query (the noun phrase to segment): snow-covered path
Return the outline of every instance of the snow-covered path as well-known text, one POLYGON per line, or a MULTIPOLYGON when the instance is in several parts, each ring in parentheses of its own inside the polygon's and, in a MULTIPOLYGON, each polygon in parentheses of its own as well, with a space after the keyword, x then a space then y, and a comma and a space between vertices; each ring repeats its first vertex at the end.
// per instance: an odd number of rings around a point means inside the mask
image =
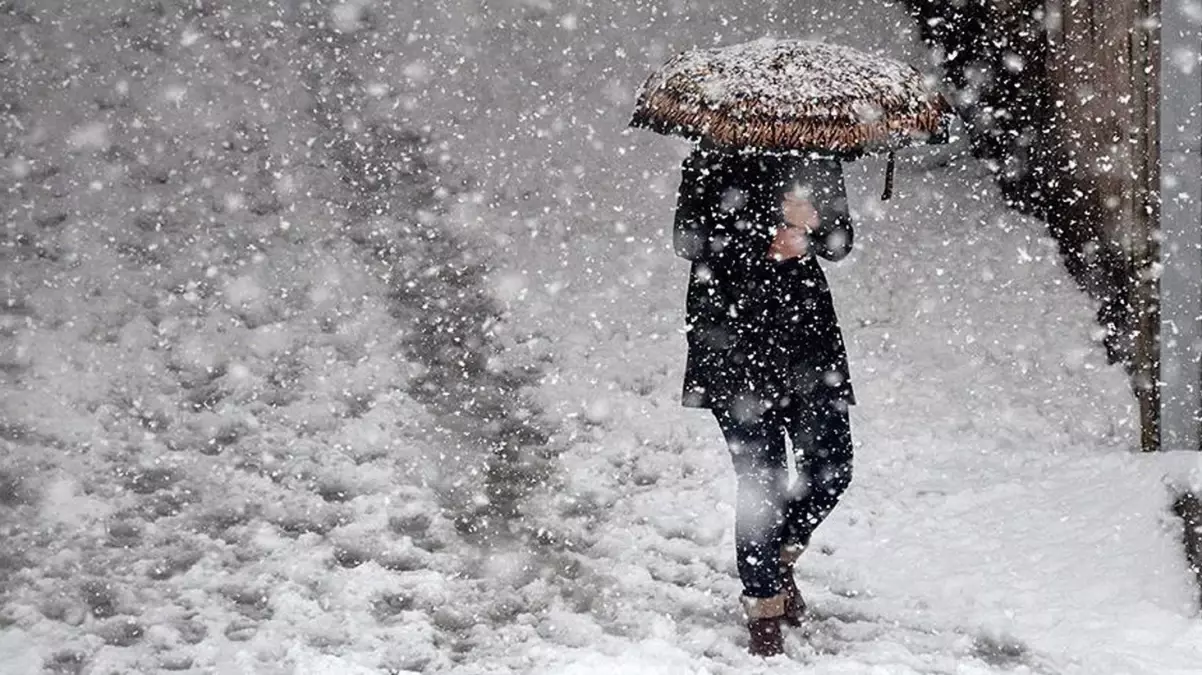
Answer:
MULTIPOLYGON (((408 317, 388 309, 389 290, 336 226, 345 199, 326 157, 303 150, 321 133, 288 48, 305 57, 305 32, 288 22, 270 59, 252 49, 264 29, 254 2, 231 14, 182 11, 167 36, 155 13, 135 14, 98 39, 158 45, 112 73, 118 93, 126 71, 151 73, 111 116, 151 112, 164 143, 145 150, 154 169, 137 189, 100 191, 76 174, 129 185, 117 170, 143 157, 82 152, 111 145, 94 127, 86 87, 46 97, 65 118, 48 132, 87 131, 58 157, 37 138, 20 140, 64 168, 54 200, 36 192, 35 211, 68 200, 72 207, 33 226, 48 242, 88 251, 52 228, 99 239, 117 232, 145 255, 91 300, 73 287, 32 284, 33 305, 12 305, 6 328, 29 345, 27 388, 4 390, 18 416, 3 440, 33 459, 48 459, 45 495, 7 494, 3 526, 38 545, 10 559, 0 549, 0 572, 20 580, 0 617, 0 672, 380 673, 1188 673, 1202 660, 1202 633, 1162 480, 1167 460, 1133 455, 1132 401, 1123 375, 1092 341, 1091 307, 1062 270, 1039 224, 1003 210, 985 169, 955 146, 902 162, 894 201, 880 204, 881 161, 849 167, 858 249, 847 261, 827 267, 848 344, 859 404, 852 412, 857 455, 854 484, 803 560, 800 579, 816 617, 810 633, 789 638, 788 658, 765 663, 744 654, 732 549, 733 477, 714 421, 679 405, 685 264, 671 256, 668 229, 683 143, 622 130, 633 90, 645 72, 677 48, 774 34, 828 39, 920 62, 908 19, 895 5, 694 0, 666 3, 443 0, 395 6, 358 0, 314 6, 331 17, 348 70, 370 99, 354 112, 412 129, 428 124, 442 158, 476 181, 449 215, 401 214, 369 226, 457 234, 491 254, 491 284, 505 307, 502 366, 544 365, 536 397, 563 452, 549 487, 523 506, 538 543, 474 547, 438 509, 436 487, 473 469, 433 417, 402 386, 421 369, 393 350, 408 317), (127 212, 172 213, 180 182, 206 199, 199 213, 233 220, 213 230, 242 239, 203 241, 157 258, 161 222, 124 223, 127 212), (272 182, 255 162, 278 155, 299 162, 272 182), (192 124, 177 104, 186 95, 215 120, 192 124), (193 154, 177 170, 170 140, 193 154), (271 289, 307 289, 300 299, 276 298, 271 289), (188 257, 217 254, 211 267, 194 268, 188 257), (247 186, 226 176, 241 171, 263 180, 247 186), (97 212, 93 228, 71 218, 97 212), (245 44, 225 32, 246 29, 245 44)), ((31 253, 25 267, 68 279, 69 261, 31 253)), ((52 50, 49 26, 38 43, 49 74, 76 61, 52 50)), ((109 250, 98 244, 87 271, 107 280, 109 250)), ((432 264, 408 250, 401 267, 432 264)))

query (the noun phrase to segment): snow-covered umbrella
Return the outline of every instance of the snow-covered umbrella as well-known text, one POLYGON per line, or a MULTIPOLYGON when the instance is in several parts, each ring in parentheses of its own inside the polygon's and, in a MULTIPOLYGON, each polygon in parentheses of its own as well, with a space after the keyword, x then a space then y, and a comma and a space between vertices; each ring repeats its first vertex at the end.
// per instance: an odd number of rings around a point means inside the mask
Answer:
POLYGON ((906 146, 946 141, 952 109, 942 95, 931 87, 916 69, 900 61, 871 55, 846 46, 798 40, 761 39, 725 47, 689 50, 675 56, 646 80, 639 92, 630 126, 696 139, 704 139, 720 147, 736 150, 817 152, 851 159, 867 153, 890 152, 885 199, 891 190, 893 150, 906 146))

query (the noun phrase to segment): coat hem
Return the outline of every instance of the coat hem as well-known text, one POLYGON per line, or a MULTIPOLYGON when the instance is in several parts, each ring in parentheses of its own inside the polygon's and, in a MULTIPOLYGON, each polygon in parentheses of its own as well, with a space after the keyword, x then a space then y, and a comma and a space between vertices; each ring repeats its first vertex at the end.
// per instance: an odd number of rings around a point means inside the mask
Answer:
MULTIPOLYGON (((690 409, 696 409, 711 410, 720 409, 721 405, 715 405, 715 403, 707 398, 700 398, 694 395, 685 394, 681 398, 680 403, 682 407, 690 409)), ((854 392, 847 392, 843 394, 821 397, 829 402, 840 401, 849 406, 858 405, 854 392)), ((820 398, 819 396, 808 397, 812 399, 820 398)))

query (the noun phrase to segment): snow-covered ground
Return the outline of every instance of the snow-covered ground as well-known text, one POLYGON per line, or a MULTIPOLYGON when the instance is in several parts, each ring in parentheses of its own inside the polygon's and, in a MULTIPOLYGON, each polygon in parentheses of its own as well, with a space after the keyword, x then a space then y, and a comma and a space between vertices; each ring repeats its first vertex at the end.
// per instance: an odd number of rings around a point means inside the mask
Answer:
POLYGON ((919 62, 904 13, 890 4, 678 2, 476 2, 286 4, 165 2, 14 2, 3 5, 0 110, 4 115, 3 406, 0 410, 0 673, 738 673, 1194 673, 1202 659, 1202 632, 1164 477, 1195 464, 1194 457, 1134 455, 1133 402, 1120 369, 1105 365, 1085 297, 1072 286, 1039 224, 1004 210, 984 168, 953 146, 901 163, 894 201, 880 204, 881 162, 849 167, 858 251, 827 269, 846 336, 860 405, 854 408, 855 482, 800 566, 815 622, 788 640, 788 657, 765 663, 744 655, 732 547, 733 477, 713 419, 676 403, 684 355, 681 314, 687 265, 671 256, 668 233, 682 143, 623 129, 634 86, 675 48, 775 34, 829 39, 919 62), (431 150, 385 123, 431 133, 431 150), (536 490, 504 488, 540 477, 536 490))

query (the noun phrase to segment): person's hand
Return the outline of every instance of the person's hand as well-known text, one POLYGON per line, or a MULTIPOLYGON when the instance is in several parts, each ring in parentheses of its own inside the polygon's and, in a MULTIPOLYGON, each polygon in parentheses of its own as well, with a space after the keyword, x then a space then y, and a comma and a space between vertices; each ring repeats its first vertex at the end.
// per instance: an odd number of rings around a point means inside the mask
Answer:
POLYGON ((769 257, 777 262, 804 256, 808 249, 808 232, 804 229, 797 227, 788 226, 778 228, 768 252, 769 257))
POLYGON ((782 204, 782 213, 784 221, 789 225, 796 228, 800 228, 807 232, 811 231, 817 227, 819 218, 816 210, 809 200, 790 192, 785 194, 782 204))
POLYGON ((782 202, 782 215, 786 225, 777 230, 768 255, 776 261, 781 261, 804 256, 808 249, 808 233, 818 225, 818 214, 809 200, 787 192, 782 202))

